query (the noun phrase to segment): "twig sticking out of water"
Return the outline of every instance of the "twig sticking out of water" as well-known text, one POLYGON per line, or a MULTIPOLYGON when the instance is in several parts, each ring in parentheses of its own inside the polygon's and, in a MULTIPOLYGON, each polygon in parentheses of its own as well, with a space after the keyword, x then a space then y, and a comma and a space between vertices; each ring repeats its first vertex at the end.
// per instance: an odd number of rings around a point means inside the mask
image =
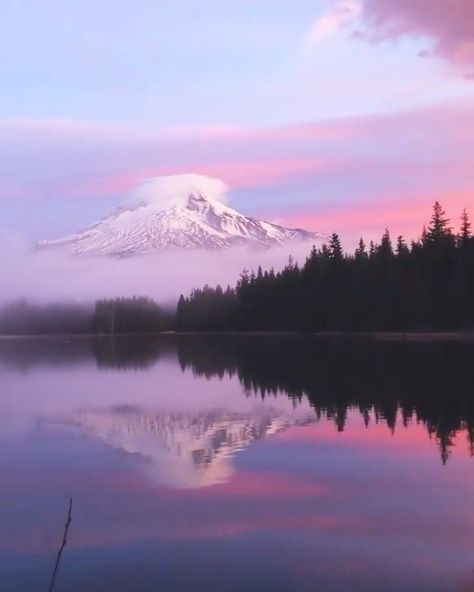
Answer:
POLYGON ((61 558, 62 553, 67 543, 67 538, 68 530, 70 526, 72 519, 72 502, 73 498, 70 497, 67 517, 64 530, 62 542, 57 554, 56 561, 54 567, 48 592, 53 592, 54 587, 59 566, 61 558))

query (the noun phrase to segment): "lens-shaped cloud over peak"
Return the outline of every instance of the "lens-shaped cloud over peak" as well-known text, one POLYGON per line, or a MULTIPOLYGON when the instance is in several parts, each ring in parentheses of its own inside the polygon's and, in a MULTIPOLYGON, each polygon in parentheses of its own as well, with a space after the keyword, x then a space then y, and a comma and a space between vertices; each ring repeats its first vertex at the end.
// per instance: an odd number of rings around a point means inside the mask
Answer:
POLYGON ((204 175, 193 173, 184 174, 153 177, 143 180, 126 199, 126 205, 134 206, 144 203, 152 206, 158 210, 164 210, 174 206, 181 206, 186 205, 190 194, 203 195, 209 200, 221 202, 226 202, 228 189, 227 185, 220 179, 204 175))

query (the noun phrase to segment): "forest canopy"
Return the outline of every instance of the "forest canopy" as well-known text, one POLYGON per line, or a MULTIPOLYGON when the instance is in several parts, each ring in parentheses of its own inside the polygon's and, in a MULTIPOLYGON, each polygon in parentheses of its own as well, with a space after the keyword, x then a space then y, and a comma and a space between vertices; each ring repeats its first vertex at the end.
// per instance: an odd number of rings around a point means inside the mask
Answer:
POLYGON ((177 330, 182 331, 222 331, 231 330, 250 331, 283 330, 308 331, 397 331, 420 330, 456 330, 474 328, 474 243, 468 211, 462 211, 459 230, 455 233, 441 205, 436 201, 428 227, 424 228, 418 240, 407 243, 401 235, 393 239, 387 228, 379 242, 368 244, 361 238, 354 253, 344 253, 339 236, 334 233, 328 242, 318 249, 314 245, 304 263, 301 267, 290 257, 287 266, 279 272, 272 270, 243 271, 235 287, 204 287, 193 291, 188 297, 180 296, 177 308, 177 330))

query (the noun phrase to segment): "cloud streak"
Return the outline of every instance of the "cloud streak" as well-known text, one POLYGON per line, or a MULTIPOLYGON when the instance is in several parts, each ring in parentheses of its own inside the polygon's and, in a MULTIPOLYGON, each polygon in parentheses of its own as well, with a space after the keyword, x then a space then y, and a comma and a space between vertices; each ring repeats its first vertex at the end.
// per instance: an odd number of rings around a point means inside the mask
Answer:
POLYGON ((102 214, 83 216, 79 225, 70 225, 74 214, 64 215, 65 230, 56 211, 77 212, 83 203, 97 203, 97 212, 103 212, 116 206, 144 179, 192 171, 221 179, 229 188, 230 205, 244 213, 291 226, 296 216, 300 226, 326 234, 347 229, 347 225, 338 226, 343 208, 345 218, 361 221, 360 227, 343 236, 349 247, 359 234, 375 233, 380 236, 386 226, 391 226, 396 205, 410 203, 410 217, 396 230, 411 235, 427 220, 426 204, 435 195, 445 195, 444 205, 456 215, 460 199, 474 193, 474 169, 471 162, 474 149, 474 107, 467 103, 454 103, 417 111, 311 122, 272 128, 207 128, 168 130, 153 130, 59 121, 29 122, 0 122, 0 205, 3 227, 16 210, 19 220, 43 220, 43 231, 32 239, 54 238, 92 222, 102 214), (360 220, 361 206, 378 215, 360 220), (55 228, 48 221, 53 215, 58 219, 55 228), (105 198, 109 207, 99 207, 105 198))
POLYGON ((361 10, 361 3, 357 0, 339 0, 332 5, 328 12, 322 15, 312 26, 305 40, 305 45, 309 47, 316 45, 324 41, 340 31, 345 29, 354 22, 361 10))

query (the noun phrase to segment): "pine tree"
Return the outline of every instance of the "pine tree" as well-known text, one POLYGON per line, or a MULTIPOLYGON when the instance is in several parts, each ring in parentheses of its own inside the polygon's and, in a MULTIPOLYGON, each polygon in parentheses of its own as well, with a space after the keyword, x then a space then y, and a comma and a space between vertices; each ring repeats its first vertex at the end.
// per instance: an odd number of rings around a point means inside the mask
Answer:
POLYGON ((375 254, 376 248, 375 244, 373 240, 371 240, 369 244, 369 259, 373 258, 374 254, 375 254))
POLYGON ((243 289, 245 290, 250 284, 250 277, 249 272, 246 268, 241 272, 240 277, 240 279, 238 283, 238 289, 242 290, 243 289))
POLYGON ((342 248, 338 234, 333 233, 329 242, 329 251, 331 259, 338 261, 343 261, 343 252, 342 248))
POLYGON ((361 237, 359 241, 358 246, 356 249, 355 254, 355 259, 358 260, 365 260, 369 257, 368 256, 365 243, 362 237, 361 237))
POLYGON ((433 207, 433 212, 429 227, 426 233, 425 243, 429 246, 440 246, 453 242, 453 236, 451 227, 449 225, 450 221, 446 216, 446 214, 441 205, 437 200, 433 207))
POLYGON ((457 238, 458 247, 459 246, 462 248, 466 248, 470 242, 471 236, 471 227, 472 227, 467 210, 464 207, 461 217, 461 223, 460 232, 457 238))
POLYGON ((331 253, 330 249, 327 244, 324 243, 321 248, 320 255, 319 253, 319 257, 322 261, 326 261, 330 259, 331 257, 331 253))
POLYGON ((378 258, 384 262, 386 262, 393 257, 393 251, 391 239, 390 234, 388 229, 386 229, 382 237, 381 242, 377 249, 378 258))
POLYGON ((318 252, 315 246, 313 245, 309 255, 306 259, 303 269, 304 269, 305 273, 314 273, 317 268, 318 264, 318 252))
POLYGON ((396 253, 398 258, 401 258, 406 256, 409 255, 409 249, 402 235, 398 235, 397 240, 396 253))

